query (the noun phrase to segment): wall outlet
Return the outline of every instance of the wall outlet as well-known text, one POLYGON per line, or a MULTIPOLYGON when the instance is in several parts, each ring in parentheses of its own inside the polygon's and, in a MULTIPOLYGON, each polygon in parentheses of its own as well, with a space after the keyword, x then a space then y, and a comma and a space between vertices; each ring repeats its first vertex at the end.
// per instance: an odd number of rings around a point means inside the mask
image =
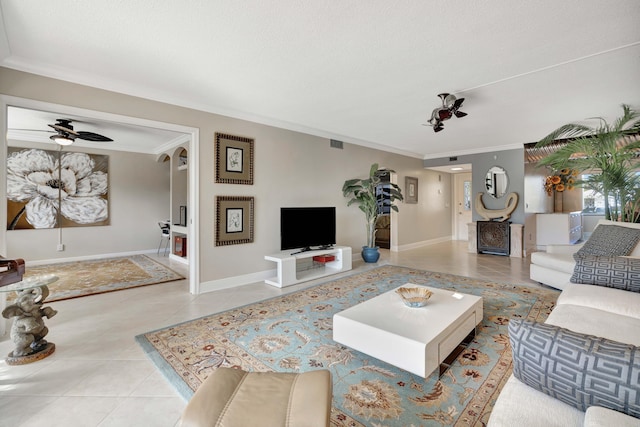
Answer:
POLYGON ((64 244, 58 244, 57 247, 57 251, 64 251, 64 244))

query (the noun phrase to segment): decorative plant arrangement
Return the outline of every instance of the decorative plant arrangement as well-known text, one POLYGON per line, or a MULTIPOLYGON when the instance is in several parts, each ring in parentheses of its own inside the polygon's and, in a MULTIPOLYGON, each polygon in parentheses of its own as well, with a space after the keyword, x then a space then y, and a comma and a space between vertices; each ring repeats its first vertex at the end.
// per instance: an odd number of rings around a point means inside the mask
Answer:
POLYGON ((342 190, 344 197, 350 197, 347 206, 357 204, 360 210, 365 214, 367 231, 367 246, 363 247, 363 258, 368 262, 376 262, 379 257, 378 249, 375 245, 375 225, 378 218, 381 214, 382 208, 388 207, 398 213, 398 208, 394 203, 399 200, 403 201, 403 196, 400 188, 397 184, 385 182, 382 191, 376 192, 376 189, 383 183, 382 177, 395 171, 384 168, 380 169, 378 164, 376 163, 371 166, 369 173, 369 177, 365 179, 356 178, 345 181, 342 190), (368 252, 372 252, 371 261, 365 258, 365 248, 368 252))
MULTIPOLYGON (((623 103, 623 115, 611 123, 602 118, 597 118, 599 125, 594 126, 572 123, 561 126, 539 141, 536 146, 541 147, 559 142, 563 143, 558 150, 541 160, 538 164, 558 171, 571 170, 572 177, 586 172, 592 175, 587 179, 574 181, 572 185, 592 190, 604 197, 606 219, 630 222, 637 221, 640 215, 640 177, 637 172, 639 166, 638 157, 640 150, 640 113, 623 103), (615 202, 610 204, 610 198, 615 202)), ((566 189, 568 183, 552 184, 558 179, 551 177, 551 185, 563 184, 566 189)))
POLYGON ((556 192, 561 192, 573 190, 576 183, 576 176, 580 173, 576 170, 573 170, 566 168, 550 176, 546 177, 544 185, 545 191, 548 196, 552 196, 556 192))

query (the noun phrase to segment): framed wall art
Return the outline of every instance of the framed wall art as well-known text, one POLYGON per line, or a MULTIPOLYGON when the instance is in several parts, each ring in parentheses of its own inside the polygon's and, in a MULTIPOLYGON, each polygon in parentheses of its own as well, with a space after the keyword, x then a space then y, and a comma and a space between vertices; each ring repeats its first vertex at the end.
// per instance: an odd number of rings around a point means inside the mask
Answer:
POLYGON ((216 196, 216 225, 215 246, 222 246, 249 243, 253 242, 254 236, 254 197, 230 196, 216 196))
POLYGON ((404 202, 411 204, 418 204, 418 178, 412 177, 405 177, 405 195, 404 202))
POLYGON ((7 172, 10 177, 7 183, 7 230, 32 229, 47 229, 73 227, 104 226, 110 224, 109 211, 109 156, 105 155, 14 147, 7 147, 7 172))
POLYGON ((219 133, 215 133, 215 157, 216 155, 215 179, 215 183, 240 184, 252 185, 254 172, 254 140, 250 138, 242 137, 219 133))

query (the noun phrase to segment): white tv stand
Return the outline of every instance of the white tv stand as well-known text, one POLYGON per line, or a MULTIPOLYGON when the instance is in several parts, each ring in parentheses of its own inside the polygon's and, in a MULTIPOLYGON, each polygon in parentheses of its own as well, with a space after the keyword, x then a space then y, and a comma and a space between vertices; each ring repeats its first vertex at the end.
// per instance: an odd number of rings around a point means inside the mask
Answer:
POLYGON ((296 250, 295 249, 279 252, 275 254, 265 256, 265 260, 276 262, 277 266, 277 277, 266 279, 265 283, 282 288, 302 282, 311 280, 350 270, 352 269, 352 255, 351 247, 336 246, 329 249, 314 250, 293 254, 296 250), (312 257, 322 255, 334 255, 336 260, 324 263, 319 263, 313 262, 312 257))

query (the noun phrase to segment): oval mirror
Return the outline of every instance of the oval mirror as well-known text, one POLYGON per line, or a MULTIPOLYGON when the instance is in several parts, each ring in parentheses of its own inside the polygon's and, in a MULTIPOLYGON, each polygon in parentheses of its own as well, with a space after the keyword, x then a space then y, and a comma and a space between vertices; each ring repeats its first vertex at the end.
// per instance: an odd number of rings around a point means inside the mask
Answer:
POLYGON ((495 198, 499 198, 504 196, 506 192, 508 185, 508 177, 505 169, 499 166, 492 166, 488 171, 486 175, 485 182, 486 193, 495 198))

